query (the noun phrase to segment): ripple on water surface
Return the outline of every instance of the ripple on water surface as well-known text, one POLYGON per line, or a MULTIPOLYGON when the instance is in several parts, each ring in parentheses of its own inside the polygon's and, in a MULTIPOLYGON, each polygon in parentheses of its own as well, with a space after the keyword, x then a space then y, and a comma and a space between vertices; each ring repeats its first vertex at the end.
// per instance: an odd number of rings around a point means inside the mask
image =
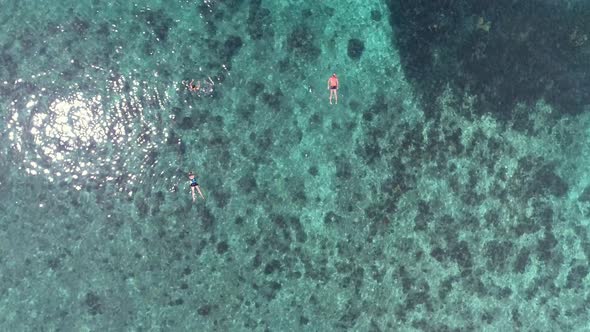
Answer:
POLYGON ((161 93, 141 82, 131 82, 121 75, 109 80, 106 93, 92 94, 78 90, 65 95, 54 96, 45 89, 12 101, 7 128, 11 147, 18 160, 14 160, 29 175, 44 175, 50 182, 64 181, 79 190, 90 181, 99 186, 103 186, 110 182, 114 184, 117 191, 131 194, 132 185, 142 183, 144 177, 154 175, 156 165, 159 161, 154 157, 160 144, 166 140, 167 132, 160 111, 168 98, 167 93, 161 93))

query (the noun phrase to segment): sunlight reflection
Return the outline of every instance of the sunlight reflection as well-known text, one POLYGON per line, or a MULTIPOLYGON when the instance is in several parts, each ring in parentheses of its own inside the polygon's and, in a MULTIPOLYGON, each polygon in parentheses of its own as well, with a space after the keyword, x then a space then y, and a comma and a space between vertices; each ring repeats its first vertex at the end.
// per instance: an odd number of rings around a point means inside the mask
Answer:
POLYGON ((76 190, 81 190, 88 179, 101 186, 110 181, 127 188, 150 171, 156 163, 153 158, 148 166, 149 156, 167 136, 166 130, 152 119, 165 105, 168 97, 165 93, 163 97, 158 91, 136 82, 128 83, 124 77, 120 76, 115 79, 110 79, 106 98, 99 95, 89 96, 81 92, 59 97, 48 101, 41 95, 28 96, 26 100, 12 102, 11 115, 7 124, 8 135, 12 148, 22 156, 22 169, 30 175, 44 175, 50 182, 59 179, 68 181, 76 190))

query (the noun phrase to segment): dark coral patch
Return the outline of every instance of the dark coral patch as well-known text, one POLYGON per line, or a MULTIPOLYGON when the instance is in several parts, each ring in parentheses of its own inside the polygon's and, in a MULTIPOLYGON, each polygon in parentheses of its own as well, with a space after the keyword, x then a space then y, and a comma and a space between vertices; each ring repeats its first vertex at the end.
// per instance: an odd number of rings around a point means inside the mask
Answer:
POLYGON ((103 312, 103 304, 101 299, 96 293, 92 292, 88 292, 86 295, 85 300, 85 304, 92 315, 102 314, 103 312))
POLYGON ((217 244, 217 252, 218 254, 222 254, 226 253, 229 249, 229 246, 227 242, 226 241, 222 241, 217 244))
POLYGON ((274 111, 278 111, 281 110, 284 97, 284 96, 281 90, 277 88, 273 93, 263 93, 262 96, 262 101, 267 105, 274 111))
POLYGON ((381 11, 377 10, 372 10, 371 13, 371 18, 372 20, 377 22, 381 20, 382 19, 382 15, 381 11))
POLYGON ((184 117, 178 126, 180 129, 187 130, 192 129, 194 125, 193 120, 191 117, 184 117))
POLYGON ((261 0, 251 0, 250 3, 248 16, 247 23, 247 31, 250 36, 253 40, 259 40, 265 37, 270 37, 274 34, 271 29, 272 24, 272 16, 270 10, 261 6, 261 0))
POLYGON ((309 27, 303 25, 299 25, 293 30, 288 37, 287 42, 288 49, 293 52, 298 56, 302 57, 307 60, 314 60, 320 55, 321 51, 315 42, 315 38, 309 27))
POLYGON ((224 43, 223 49, 222 52, 222 57, 227 61, 229 60, 237 54, 243 45, 243 42, 241 38, 237 36, 229 36, 227 40, 224 43))
POLYGON ((259 291, 263 297, 270 301, 276 298, 277 294, 278 294, 282 287, 282 286, 279 282, 275 281, 268 281, 270 282, 266 282, 261 286, 259 286, 255 284, 254 283, 253 288, 259 291))
POLYGON ((514 271, 518 273, 521 273, 525 272, 527 265, 528 267, 530 253, 528 249, 524 248, 520 250, 520 251, 516 257, 514 264, 514 271))
POLYGON ((256 190, 257 186, 257 183, 255 177, 251 174, 247 175, 245 175, 240 178, 237 183, 238 187, 244 192, 246 193, 250 193, 256 190))
POLYGON ((360 40, 355 38, 353 38, 348 41, 347 52, 348 55, 351 59, 355 60, 359 60, 364 52, 365 48, 363 41, 360 40))
POLYGON ((231 198, 231 194, 228 192, 221 190, 217 190, 219 191, 213 191, 212 196, 214 197, 217 207, 222 208, 223 208, 228 205, 231 198))
POLYGON ((553 248, 557 245, 557 241, 555 237, 551 231, 545 231, 542 240, 538 241, 537 248, 537 252, 539 259, 546 262, 550 260, 553 256, 553 248))
POLYGON ((263 83, 255 81, 249 81, 246 86, 248 94, 252 97, 258 96, 260 93, 264 91, 264 87, 265 87, 263 83))
POLYGON ((282 266, 279 260, 273 259, 275 260, 273 260, 266 264, 264 271, 265 274, 272 274, 272 273, 280 271, 282 266))
POLYGON ((352 176, 352 166, 348 158, 344 157, 345 156, 340 156, 336 158, 336 176, 340 179, 347 180, 351 178, 352 176))
POLYGON ((518 160, 518 167, 513 178, 516 179, 509 184, 512 191, 524 197, 551 195, 562 197, 568 192, 569 188, 568 184, 556 174, 556 165, 545 161, 541 158, 525 157, 518 160))
POLYGON ((143 11, 139 14, 144 18, 146 24, 152 28, 153 32, 157 38, 161 41, 166 41, 169 31, 175 24, 174 20, 167 16, 163 10, 157 10, 155 11, 151 10, 143 11))
POLYGON ((451 246, 448 251, 451 258, 453 258, 462 269, 470 269, 473 263, 472 258, 471 251, 470 253, 469 247, 466 241, 461 241, 455 245, 451 246))
MULTIPOLYGON (((420 0, 408 2, 391 0, 385 2, 389 6, 390 20, 394 33, 393 42, 400 53, 402 66, 406 76, 423 96, 427 104, 435 105, 437 97, 448 84, 460 95, 467 91, 480 97, 471 110, 493 114, 508 121, 518 114, 512 111, 518 103, 534 104, 538 99, 544 99, 561 113, 580 113, 590 101, 590 94, 579 87, 590 85, 590 74, 578 69, 590 65, 590 58, 581 56, 588 43, 585 33, 589 26, 587 18, 590 13, 590 6, 586 1, 570 6, 556 1, 526 2, 515 2, 511 0, 485 1, 434 1, 420 0), (507 11, 498 11, 498 8, 511 8, 507 11)), ((426 114, 436 116, 435 112, 426 114)))
POLYGON ((197 313, 201 316, 208 316, 211 312, 213 308, 213 306, 209 304, 206 304, 201 306, 197 309, 197 313))
POLYGON ((317 167, 316 166, 312 166, 308 169, 308 173, 313 176, 317 176, 319 172, 317 167))
POLYGON ((75 16, 71 23, 71 24, 75 31, 79 34, 83 34, 87 32, 91 25, 88 21, 84 20, 77 16, 75 16))
POLYGON ((507 260, 511 257, 512 251, 512 243, 505 241, 492 241, 487 242, 484 246, 484 251, 486 256, 488 260, 488 269, 498 271, 503 271, 505 267, 507 260))
POLYGON ((567 278, 566 287, 571 289, 572 288, 578 288, 583 287, 584 283, 583 281, 586 276, 588 275, 589 271, 588 266, 586 265, 578 265, 573 268, 572 268, 568 274, 567 278))

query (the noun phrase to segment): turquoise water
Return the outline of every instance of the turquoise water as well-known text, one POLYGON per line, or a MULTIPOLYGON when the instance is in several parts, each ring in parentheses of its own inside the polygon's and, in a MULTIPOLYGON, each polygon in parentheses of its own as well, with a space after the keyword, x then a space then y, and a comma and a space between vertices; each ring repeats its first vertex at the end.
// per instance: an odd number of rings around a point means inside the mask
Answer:
POLYGON ((587 330, 590 182, 587 172, 590 159, 586 83, 590 83, 587 6, 574 2, 557 6, 545 1, 512 2, 346 1, 333 2, 252 0, 158 1, 142 2, 59 1, 50 5, 37 2, 0 0, 0 266, 0 330, 13 331, 356 331, 587 330), (327 81, 333 72, 339 76, 338 104, 329 105, 327 81), (205 198, 192 201, 187 172, 194 171, 205 198), (190 93, 181 81, 202 81, 203 92, 190 93))

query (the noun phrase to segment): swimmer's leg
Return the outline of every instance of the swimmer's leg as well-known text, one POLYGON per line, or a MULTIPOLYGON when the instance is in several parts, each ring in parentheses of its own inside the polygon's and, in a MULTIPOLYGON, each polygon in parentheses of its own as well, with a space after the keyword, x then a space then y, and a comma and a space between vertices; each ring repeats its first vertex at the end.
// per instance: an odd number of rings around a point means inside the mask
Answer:
POLYGON ((191 191, 193 203, 195 200, 195 187, 193 186, 191 186, 191 191))
MULTIPOLYGON (((196 187, 199 194, 203 199, 205 199, 203 195, 199 186, 197 185, 196 187)), ((194 189, 193 191, 193 196, 194 194, 194 189)))

